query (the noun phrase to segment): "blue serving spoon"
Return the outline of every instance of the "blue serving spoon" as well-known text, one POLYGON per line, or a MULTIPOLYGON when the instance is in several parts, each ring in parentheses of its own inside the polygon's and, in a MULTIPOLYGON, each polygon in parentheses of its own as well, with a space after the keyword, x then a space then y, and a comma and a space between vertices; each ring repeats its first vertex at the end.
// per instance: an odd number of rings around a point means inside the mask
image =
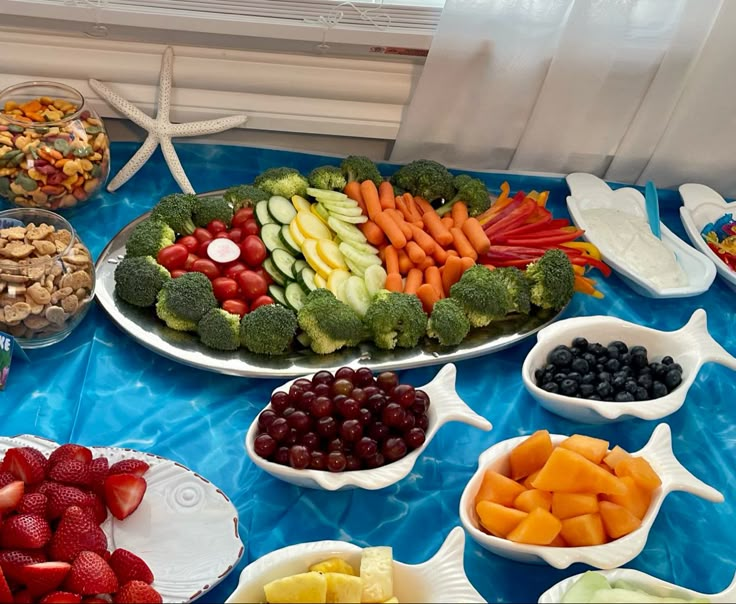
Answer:
POLYGON ((657 239, 661 239, 660 217, 657 190, 653 182, 654 181, 647 181, 645 188, 645 202, 649 224, 652 232, 657 239))

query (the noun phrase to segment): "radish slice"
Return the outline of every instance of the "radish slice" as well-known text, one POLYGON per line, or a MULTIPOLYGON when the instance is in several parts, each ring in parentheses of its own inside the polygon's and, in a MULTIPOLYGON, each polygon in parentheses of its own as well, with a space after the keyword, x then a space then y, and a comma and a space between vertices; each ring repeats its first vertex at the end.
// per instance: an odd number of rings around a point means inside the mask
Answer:
POLYGON ((231 262, 236 260, 240 257, 241 251, 238 245, 230 239, 223 238, 215 239, 207 246, 207 254, 212 261, 222 264, 231 262))

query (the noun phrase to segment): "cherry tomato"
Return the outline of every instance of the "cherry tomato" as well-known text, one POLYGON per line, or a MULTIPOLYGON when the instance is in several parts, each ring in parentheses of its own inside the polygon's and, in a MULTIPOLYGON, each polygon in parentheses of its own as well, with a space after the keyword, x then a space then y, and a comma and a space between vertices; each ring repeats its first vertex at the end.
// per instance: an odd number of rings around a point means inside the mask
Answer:
POLYGON ((259 275, 264 278, 267 284, 270 285, 274 282, 273 279, 263 267, 258 268, 253 271, 255 272, 259 275))
POLYGON ((236 274, 248 268, 245 265, 239 262, 231 264, 227 266, 224 273, 226 277, 231 278, 235 278, 236 274))
POLYGON ((187 258, 184 264, 183 268, 190 272, 192 265, 199 258, 196 254, 190 253, 187 258))
POLYGON ((201 243, 212 239, 214 235, 207 230, 198 226, 193 232, 193 236, 201 243))
POLYGON ((221 232, 227 231, 227 225, 223 221, 219 220, 212 220, 207 226, 207 230, 214 235, 215 235, 221 232))
POLYGON ((214 294, 217 299, 222 301, 233 298, 238 294, 238 284, 234 279, 226 277, 218 277, 213 279, 212 283, 214 294))
POLYGON ((174 244, 165 247, 160 250, 157 255, 157 262, 163 266, 169 271, 182 268, 184 265, 189 254, 188 250, 184 245, 174 244))
POLYGON ((240 209, 236 212, 232 220, 232 227, 239 227, 248 220, 252 218, 254 213, 253 208, 249 207, 240 209))
POLYGON ((171 277, 173 278, 177 278, 190 271, 182 269, 176 269, 172 271, 171 272, 171 277))
POLYGON ((198 255, 204 257, 208 256, 207 255, 207 249, 213 239, 211 239, 201 243, 199 248, 198 251, 198 255))
POLYGON ((230 237, 228 232, 226 231, 221 231, 217 233, 214 238, 216 239, 220 238, 224 238, 229 239, 230 237))
POLYGON ((261 306, 266 305, 273 304, 274 300, 270 296, 266 295, 262 295, 253 300, 251 307, 251 311, 261 306))
POLYGON ((200 245, 200 241, 196 237, 192 235, 188 235, 180 238, 176 243, 184 246, 188 249, 190 253, 196 251, 200 245))
POLYGON ((255 220, 251 218, 244 223, 241 227, 242 232, 244 237, 251 235, 258 235, 260 232, 260 228, 255 220))
POLYGON ((245 261, 250 267, 260 267, 267 256, 267 250, 262 240, 257 235, 248 235, 240 245, 241 251, 241 259, 245 261))
POLYGON ((229 231, 228 235, 231 240, 239 244, 242 239, 243 235, 243 233, 242 229, 238 228, 234 228, 229 231))
POLYGON ((253 271, 249 270, 239 272, 235 277, 239 284, 244 297, 248 300, 254 300, 260 296, 264 295, 267 291, 267 283, 263 278, 253 271))
POLYGON ((211 280, 212 280, 220 276, 220 272, 215 263, 210 260, 201 258, 192 263, 192 271, 196 272, 200 272, 204 274, 211 280))
POLYGON ((222 309, 233 314, 237 314, 242 318, 248 311, 248 307, 247 303, 239 299, 230 299, 222 302, 222 309))

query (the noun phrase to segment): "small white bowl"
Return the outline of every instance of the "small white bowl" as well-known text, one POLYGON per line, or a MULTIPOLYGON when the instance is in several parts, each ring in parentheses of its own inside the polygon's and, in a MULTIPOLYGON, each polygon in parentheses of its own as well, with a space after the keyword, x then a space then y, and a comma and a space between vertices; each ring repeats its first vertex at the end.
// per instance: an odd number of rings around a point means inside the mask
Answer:
POLYGON ((685 326, 678 330, 669 332, 649 328, 614 317, 604 316, 577 317, 556 322, 537 332, 537 343, 526 356, 522 369, 522 380, 528 392, 547 410, 573 421, 590 424, 601 424, 633 418, 648 420, 657 420, 676 412, 684 403, 687 393, 702 365, 707 362, 715 362, 736 370, 736 359, 714 340, 708 331, 706 311, 697 308, 685 326), (547 392, 535 384, 534 371, 544 366, 549 353, 559 344, 571 345, 572 339, 578 336, 586 337, 590 342, 598 342, 605 346, 610 342, 616 340, 624 341, 629 347, 636 345, 646 346, 650 360, 660 359, 669 354, 683 367, 682 382, 675 390, 663 397, 645 401, 621 402, 610 402, 584 399, 547 392))
MULTIPOLYGON (((405 478, 411 471, 418 458, 431 441, 441 426, 450 421, 462 422, 483 430, 488 431, 492 429, 491 423, 473 411, 458 395, 455 388, 456 376, 456 366, 446 363, 430 383, 416 387, 425 391, 431 400, 428 412, 429 425, 423 445, 407 454, 404 458, 378 468, 334 473, 327 471, 309 469, 299 470, 269 461, 258 455, 254 449, 254 441, 258 433, 258 415, 254 420, 247 433, 244 447, 253 463, 274 477, 301 487, 335 491, 344 489, 359 488, 370 490, 385 488, 405 478)), ((273 391, 287 391, 296 380, 291 380, 273 391)), ((313 375, 303 376, 310 380, 313 375)), ((263 409, 270 409, 270 404, 263 409)))
POLYGON ((736 271, 731 270, 708 246, 701 235, 702 229, 708 224, 716 221, 729 213, 736 214, 736 202, 727 203, 721 195, 711 188, 703 184, 688 183, 680 186, 679 191, 684 204, 680 209, 681 220, 688 236, 693 245, 701 252, 713 261, 718 274, 730 288, 736 290, 736 271))
MULTIPOLYGON (((439 550, 430 560, 418 565, 411 565, 394 561, 394 594, 400 602, 424 603, 435 602, 458 603, 485 603, 486 601, 470 583, 465 573, 463 560, 465 535, 461 527, 454 527, 439 550)), ((227 598, 226 603, 259 603, 265 601, 263 586, 271 581, 294 574, 306 572, 310 565, 334 556, 343 558, 355 568, 359 568, 362 548, 356 545, 341 541, 319 541, 290 546, 271 552, 248 565, 241 573, 237 589, 227 598)))
MULTIPOLYGON (((685 599, 705 598, 714 604, 724 604, 736 602, 736 576, 725 590, 717 594, 704 594, 664 581, 642 572, 631 569, 619 568, 614 570, 597 571, 608 579, 609 583, 621 580, 626 582, 637 588, 659 597, 673 597, 685 599)), ((543 593, 538 600, 538 604, 553 604, 561 602, 563 597, 572 586, 582 575, 582 573, 570 577, 559 582, 543 593)))
POLYGON ((645 198, 637 189, 626 187, 612 190, 605 181, 591 174, 583 173, 572 173, 565 177, 572 195, 567 197, 567 207, 574 224, 579 228, 585 230, 584 238, 598 247, 603 260, 635 291, 641 295, 653 298, 676 298, 696 296, 708 290, 716 276, 716 269, 710 259, 683 241, 661 223, 661 242, 674 253, 677 261, 687 276, 688 284, 682 287, 660 288, 631 270, 615 254, 604 241, 597 240, 594 230, 589 229, 582 210, 596 208, 614 209, 647 219, 645 198))
MULTIPOLYGON (((611 569, 627 563, 639 555, 646 543, 650 529, 666 496, 672 491, 681 491, 690 493, 712 502, 723 502, 722 494, 695 477, 678 462, 672 450, 670 425, 664 423, 657 426, 647 444, 639 451, 631 454, 646 459, 661 479, 662 485, 653 493, 651 502, 639 528, 627 535, 603 545, 576 547, 556 547, 521 544, 490 535, 481 530, 474 503, 475 497, 480 487, 484 473, 488 468, 507 475, 509 470, 508 454, 529 436, 517 437, 502 441, 483 452, 479 458, 479 468, 464 489, 460 504, 460 517, 463 525, 473 539, 482 547, 500 556, 524 563, 547 564, 555 568, 564 569, 574 563, 581 562, 600 569, 611 569)), ((554 445, 558 444, 568 436, 562 435, 550 435, 554 445)))

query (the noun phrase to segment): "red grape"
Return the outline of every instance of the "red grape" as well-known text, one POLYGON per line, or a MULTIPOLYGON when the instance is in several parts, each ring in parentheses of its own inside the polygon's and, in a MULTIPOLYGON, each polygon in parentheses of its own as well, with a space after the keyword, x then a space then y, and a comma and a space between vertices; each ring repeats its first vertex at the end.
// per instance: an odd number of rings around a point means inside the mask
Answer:
POLYGON ((374 385, 369 385, 364 387, 361 389, 365 392, 367 399, 376 394, 380 394, 382 395, 384 394, 382 390, 381 389, 374 385))
POLYGON ((368 409, 362 408, 359 411, 358 421, 364 426, 368 425, 372 419, 372 413, 368 409))
POLYGON ((335 438, 328 442, 327 448, 328 452, 338 451, 342 452, 345 448, 344 443, 341 438, 335 438))
POLYGON ((354 455, 347 455, 346 460, 345 471, 355 471, 361 469, 362 465, 360 458, 354 455))
POLYGON ((287 421, 288 425, 299 433, 305 433, 309 431, 312 425, 312 421, 305 411, 296 410, 288 416, 287 421))
POLYGON ((375 455, 371 457, 364 459, 363 463, 366 468, 370 469, 377 468, 385 464, 385 458, 380 452, 375 455))
POLYGON ((282 391, 278 391, 272 394, 270 402, 272 407, 277 414, 282 413, 284 409, 288 406, 288 394, 282 391))
POLYGON ((405 432, 415 427, 416 422, 416 418, 413 414, 409 413, 405 413, 404 419, 401 423, 397 428, 402 432, 405 432))
POLYGON ((392 389, 398 385, 398 377, 396 373, 392 372, 383 372, 379 374, 376 380, 379 387, 386 392, 390 392, 392 389))
POLYGON ((279 464, 284 465, 288 465, 289 459, 289 448, 284 446, 279 447, 275 454, 274 461, 279 464))
POLYGON ((336 371, 335 375, 335 379, 346 379, 352 383, 355 375, 355 370, 349 367, 342 367, 336 371))
POLYGON ((381 415, 383 423, 390 427, 399 427, 403 421, 406 414, 406 411, 398 403, 390 403, 384 407, 381 415))
POLYGON ((277 445, 277 441, 267 434, 259 434, 254 441, 254 449, 257 455, 268 459, 275 452, 277 445))
POLYGON ((319 435, 325 438, 332 438, 337 435, 338 429, 338 425, 336 420, 330 416, 325 417, 321 417, 317 422, 316 430, 319 435))
POLYGON ((340 451, 331 451, 327 457, 327 469, 332 472, 341 472, 346 468, 347 462, 346 456, 340 451))
POLYGON ((312 401, 310 407, 310 412, 313 417, 318 418, 323 418, 333 414, 334 409, 332 400, 325 396, 317 396, 312 401))
POLYGON ((313 390, 318 397, 321 396, 330 397, 330 385, 323 383, 319 383, 313 386, 313 390))
POLYGON ((321 470, 325 470, 327 466, 327 455, 321 451, 314 450, 311 452, 310 469, 321 470))
POLYGON ((345 379, 336 379, 332 384, 331 388, 331 392, 335 395, 349 395, 352 391, 354 387, 352 383, 345 379))
POLYGON ((359 421, 355 419, 348 419, 341 424, 339 432, 341 439, 346 442, 354 442, 359 440, 363 434, 363 428, 359 421))
POLYGON ((423 445, 425 441, 425 432, 421 428, 415 427, 406 432, 404 435, 404 439, 407 445, 411 449, 415 449, 423 445))
POLYGON ((312 432, 308 432, 303 434, 299 437, 298 444, 302 445, 311 451, 318 449, 320 444, 320 438, 316 433, 312 432))
POLYGON ((383 410, 387 403, 387 399, 381 394, 374 394, 367 399, 365 405, 368 410, 375 414, 380 414, 383 410))
POLYGON ((390 432, 390 428, 385 424, 381 422, 377 422, 369 427, 368 432, 369 437, 374 440, 380 442, 384 440, 389 436, 390 432))
POLYGON ((415 390, 411 385, 405 384, 399 384, 391 390, 390 395, 391 400, 399 404, 405 408, 411 407, 415 400, 415 390))
POLYGON ((374 379, 372 371, 366 367, 362 367, 357 370, 354 377, 353 381, 356 386, 360 387, 364 387, 372 384, 374 379))
POLYGON ((289 462, 290 466, 296 469, 304 469, 309 466, 311 459, 311 455, 307 448, 301 445, 293 445, 289 451, 289 462))
POLYGON ((308 413, 311 413, 311 406, 316 397, 313 391, 307 390, 301 395, 297 404, 297 408, 308 413))
POLYGON ((362 407, 368 398, 363 389, 359 388, 354 388, 350 396, 358 402, 362 407))
POLYGON ((407 446, 402 438, 395 437, 391 437, 384 442, 382 448, 382 453, 386 460, 389 462, 395 461, 405 456, 407 452, 407 446))
POLYGON ((259 428, 263 433, 268 427, 277 417, 276 413, 270 409, 266 409, 259 414, 258 423, 259 428))
POLYGON ((363 436, 355 445, 354 450, 357 455, 362 458, 366 459, 374 456, 378 451, 378 446, 376 441, 371 438, 363 436))
POLYGON ((290 428, 288 433, 285 437, 280 443, 286 446, 291 446, 297 443, 299 436, 299 434, 296 429, 290 428))
POLYGON ((271 437, 277 441, 281 441, 286 437, 289 432, 289 427, 286 419, 282 418, 275 418, 268 427, 267 432, 271 437))
POLYGON ((323 370, 316 373, 312 379, 312 383, 316 385, 319 384, 325 384, 330 385, 334 380, 334 376, 328 371, 323 370))
POLYGON ((425 414, 421 414, 423 415, 416 416, 416 427, 417 427, 425 431, 428 429, 429 424, 429 420, 427 415, 425 414))
POLYGON ((357 419, 360 415, 360 404, 352 398, 347 398, 347 397, 335 402, 335 407, 338 413, 345 419, 357 419))

